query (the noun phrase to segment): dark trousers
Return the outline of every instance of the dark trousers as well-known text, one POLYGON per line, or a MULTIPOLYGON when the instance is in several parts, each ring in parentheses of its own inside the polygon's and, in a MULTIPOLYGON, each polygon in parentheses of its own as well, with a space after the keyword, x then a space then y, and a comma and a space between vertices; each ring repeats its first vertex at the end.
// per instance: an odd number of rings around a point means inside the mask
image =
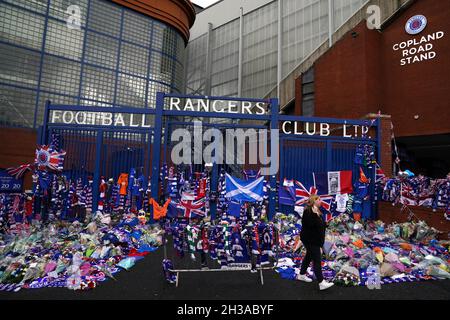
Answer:
POLYGON ((306 245, 305 243, 306 253, 301 266, 300 274, 305 276, 308 266, 309 268, 310 263, 313 262, 313 267, 314 273, 319 283, 323 281, 323 278, 321 264, 322 257, 321 254, 321 249, 319 246, 311 245, 306 245))
POLYGON ((203 266, 207 266, 206 253, 202 250, 200 253, 201 261, 201 265, 203 266))

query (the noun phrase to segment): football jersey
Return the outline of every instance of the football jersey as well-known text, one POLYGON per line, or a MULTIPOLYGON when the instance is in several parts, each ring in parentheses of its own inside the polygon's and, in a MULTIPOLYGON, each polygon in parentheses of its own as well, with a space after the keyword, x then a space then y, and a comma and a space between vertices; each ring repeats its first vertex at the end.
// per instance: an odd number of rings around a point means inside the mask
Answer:
POLYGON ((119 194, 123 196, 127 194, 128 182, 128 174, 126 173, 121 173, 118 179, 117 183, 118 183, 120 187, 119 194))
POLYGON ((348 198, 349 200, 348 194, 339 194, 337 195, 335 200, 337 205, 336 210, 338 212, 342 213, 346 211, 347 210, 347 206, 348 198))

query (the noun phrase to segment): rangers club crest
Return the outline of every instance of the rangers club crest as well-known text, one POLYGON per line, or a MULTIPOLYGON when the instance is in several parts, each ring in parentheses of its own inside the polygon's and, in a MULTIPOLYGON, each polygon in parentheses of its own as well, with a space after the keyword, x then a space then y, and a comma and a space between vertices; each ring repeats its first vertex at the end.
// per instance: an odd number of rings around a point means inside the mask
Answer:
POLYGON ((418 34, 424 30, 427 24, 427 19, 425 16, 421 15, 416 15, 409 19, 407 23, 406 24, 405 29, 408 34, 414 35, 418 34))
POLYGON ((62 166, 66 152, 64 151, 58 152, 54 150, 49 146, 40 146, 36 151, 35 163, 40 171, 48 168, 52 170, 58 171, 62 170, 62 166))

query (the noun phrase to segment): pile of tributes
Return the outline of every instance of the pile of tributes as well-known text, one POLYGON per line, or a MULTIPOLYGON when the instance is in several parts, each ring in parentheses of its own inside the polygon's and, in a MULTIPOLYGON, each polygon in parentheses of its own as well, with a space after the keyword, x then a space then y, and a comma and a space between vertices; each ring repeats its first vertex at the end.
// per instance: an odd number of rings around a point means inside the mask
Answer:
POLYGON ((445 209, 445 218, 450 221, 450 173, 446 178, 440 179, 431 179, 422 175, 415 176, 415 174, 407 170, 397 177, 389 179, 385 178, 377 181, 378 193, 381 194, 381 200, 395 204, 401 204, 409 206, 421 206, 431 208, 435 211, 438 209, 445 209))
MULTIPOLYGON (((386 226, 380 221, 354 221, 350 215, 344 214, 332 220, 328 225, 324 249, 325 261, 322 265, 326 279, 345 286, 360 285, 366 285, 368 268, 379 268, 381 280, 381 284, 399 282, 438 279, 450 279, 450 241, 435 241, 438 231, 428 226, 423 221, 398 224, 393 224, 386 226)), ((280 254, 276 270, 283 278, 296 280, 304 253, 301 244, 286 249, 280 254)), ((296 219, 279 213, 275 218, 275 223, 280 226, 280 242, 288 244, 300 241, 298 233, 301 226, 294 224, 296 219), (294 233, 293 229, 298 229, 294 233)), ((309 271, 312 277, 313 273, 309 271)))
POLYGON ((270 263, 270 258, 274 256, 276 237, 274 224, 270 222, 258 221, 244 223, 240 220, 225 216, 212 223, 207 220, 199 221, 189 221, 186 219, 167 219, 165 226, 166 233, 173 236, 173 243, 175 254, 182 259, 187 253, 192 260, 196 260, 196 254, 200 254, 201 258, 202 267, 207 267, 206 262, 206 255, 219 264, 220 268, 226 268, 231 267, 235 264, 240 264, 251 263, 253 268, 257 267, 264 266, 270 263))
MULTIPOLYGON (((267 266, 275 255, 276 239, 276 229, 273 223, 267 221, 267 182, 255 171, 249 170, 243 172, 243 179, 231 176, 222 171, 220 175, 217 199, 217 213, 213 221, 208 213, 208 209, 200 202, 205 196, 202 186, 198 188, 204 178, 195 179, 200 183, 185 187, 183 193, 173 191, 177 186, 176 180, 184 180, 184 174, 178 170, 170 169, 169 174, 169 187, 166 194, 171 200, 164 225, 167 235, 172 235, 174 251, 177 256, 181 258, 187 256, 195 262, 199 254, 202 269, 209 268, 206 257, 209 256, 221 269, 238 268, 250 268, 254 271, 259 267, 267 266), (246 185, 253 185, 253 192, 244 192, 246 185), (178 175, 179 179, 174 178, 178 175)), ((163 263, 163 268, 167 282, 176 283, 176 274, 172 273, 173 265, 172 261, 165 259, 163 263)), ((205 185, 209 184, 208 178, 205 185)))
POLYGON ((128 270, 139 260, 162 244, 162 237, 163 231, 158 224, 154 225, 146 225, 146 220, 131 213, 120 216, 111 216, 97 213, 88 224, 83 224, 78 221, 71 222, 65 221, 56 221, 45 224, 34 220, 32 224, 15 224, 19 227, 0 234, 0 290, 17 291, 22 288, 65 287, 74 290, 85 290, 95 288, 97 283, 110 278, 114 279, 114 274, 122 269, 128 270))

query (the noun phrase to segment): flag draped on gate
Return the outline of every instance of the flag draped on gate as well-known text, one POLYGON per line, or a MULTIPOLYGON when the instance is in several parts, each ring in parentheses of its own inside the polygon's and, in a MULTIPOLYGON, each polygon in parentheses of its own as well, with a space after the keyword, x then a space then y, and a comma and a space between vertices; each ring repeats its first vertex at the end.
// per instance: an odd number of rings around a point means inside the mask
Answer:
POLYGON ((295 205, 298 206, 304 206, 307 202, 310 196, 315 195, 321 196, 320 197, 322 201, 322 206, 326 211, 330 211, 331 206, 331 202, 333 198, 332 196, 325 194, 318 194, 318 190, 317 188, 313 186, 308 190, 301 182, 297 181, 295 181, 296 188, 295 191, 296 197, 296 201, 295 205))
POLYGON ((418 204, 417 203, 413 188, 408 184, 403 182, 401 184, 400 199, 400 203, 404 205, 416 206, 418 204))
POLYGON ((336 194, 350 194, 353 192, 352 179, 352 171, 331 171, 333 172, 319 173, 313 173, 314 183, 317 189, 319 194, 335 195, 336 194))
POLYGON ((204 218, 206 214, 205 213, 205 199, 203 198, 195 201, 193 200, 181 200, 178 206, 178 208, 182 210, 183 212, 183 216, 186 218, 191 218, 189 219, 198 218, 204 218))
POLYGON ((254 202, 263 201, 264 176, 257 179, 244 180, 233 177, 226 173, 226 198, 236 201, 243 202, 254 202))
POLYGON ((282 205, 294 206, 296 201, 296 194, 295 189, 294 180, 289 180, 285 178, 282 184, 283 185, 279 187, 279 203, 282 205))
POLYGON ((386 176, 380 165, 377 162, 376 165, 376 178, 375 182, 378 183, 382 182, 386 177, 386 176))
POLYGON ((47 168, 57 171, 61 171, 63 168, 63 163, 66 152, 64 151, 59 152, 53 149, 53 147, 46 145, 48 146, 40 146, 36 151, 35 163, 39 170, 43 170, 47 168))
POLYGON ((30 164, 25 164, 17 167, 13 167, 9 168, 6 169, 7 173, 12 176, 16 179, 20 179, 24 174, 27 170, 33 171, 32 170, 32 165, 30 164))
POLYGON ((233 201, 232 200, 229 204, 227 213, 229 214, 227 215, 235 216, 233 217, 239 218, 241 214, 241 207, 242 207, 241 203, 233 201))

